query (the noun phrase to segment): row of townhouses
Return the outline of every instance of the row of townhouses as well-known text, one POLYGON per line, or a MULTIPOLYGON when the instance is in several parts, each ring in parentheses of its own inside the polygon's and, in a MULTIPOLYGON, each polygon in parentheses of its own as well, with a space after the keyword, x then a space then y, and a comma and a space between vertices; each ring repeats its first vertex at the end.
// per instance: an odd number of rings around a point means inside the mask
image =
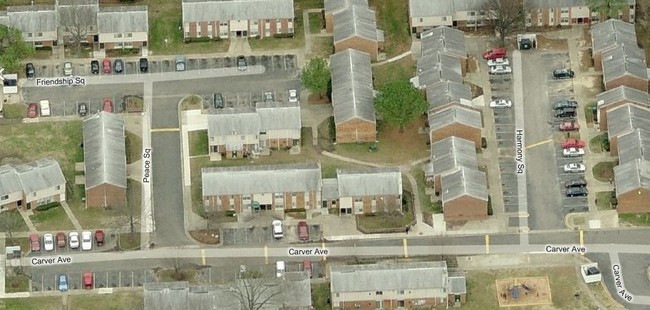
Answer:
MULTIPOLYGON (((495 14, 489 14, 490 9, 489 0, 409 0, 409 23, 412 33, 419 34, 427 30, 440 26, 467 28, 481 27, 489 24, 485 21, 495 14)), ((536 0, 523 0, 522 5, 526 15, 525 23, 527 27, 562 26, 597 23, 606 18, 599 13, 590 10, 587 0, 564 0, 558 1, 536 0)), ((635 21, 636 0, 627 0, 626 8, 618 12, 618 16, 611 16, 632 23, 635 21)))
POLYGON ((383 49, 384 41, 384 35, 383 31, 377 29, 376 20, 376 13, 369 8, 367 0, 329 0, 324 2, 324 11, 326 31, 333 34, 334 49, 335 53, 348 49, 355 49, 369 54, 373 62, 378 59, 379 51, 383 49))
POLYGON ((56 160, 49 158, 44 158, 29 163, 14 165, 9 164, 0 166, 0 211, 8 210, 18 208, 22 208, 26 210, 33 210, 38 206, 53 202, 65 201, 66 197, 66 181, 59 164, 56 160))
POLYGON ((410 81, 425 92, 428 105, 428 121, 431 152, 430 161, 424 167, 425 178, 441 201, 444 215, 446 221, 470 220, 485 219, 488 215, 488 194, 486 174, 479 170, 476 150, 481 147, 481 141, 483 125, 481 111, 472 104, 472 96, 469 88, 463 84, 463 77, 466 71, 467 61, 467 53, 465 47, 465 37, 462 31, 444 26, 422 32, 421 56, 417 64, 417 76, 410 81))
POLYGON ((607 133, 610 144, 610 154, 618 157, 618 165, 614 169, 614 181, 618 203, 617 211, 623 213, 644 213, 650 210, 647 202, 650 196, 650 126, 650 104, 648 71, 644 51, 638 45, 634 25, 617 19, 611 19, 591 27, 592 53, 595 69, 603 72, 603 84, 605 91, 597 95, 597 114, 600 130, 607 133))

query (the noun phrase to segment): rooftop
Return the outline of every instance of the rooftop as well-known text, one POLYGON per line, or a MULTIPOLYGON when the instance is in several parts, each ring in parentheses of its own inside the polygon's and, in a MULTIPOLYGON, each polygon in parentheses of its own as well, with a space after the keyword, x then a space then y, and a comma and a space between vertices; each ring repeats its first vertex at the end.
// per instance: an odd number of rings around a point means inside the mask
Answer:
POLYGON ((402 177, 399 167, 391 167, 389 168, 369 168, 347 169, 337 169, 338 191, 340 197, 359 197, 383 195, 402 195, 402 177))
POLYGON ((607 115, 608 133, 610 141, 613 138, 637 129, 642 129, 650 131, 650 109, 641 107, 628 103, 608 111, 607 115))
POLYGON ((356 118, 372 122, 376 122, 374 104, 374 93, 372 81, 372 73, 370 56, 366 53, 352 49, 348 49, 330 56, 330 63, 332 82, 332 102, 334 113, 335 123, 341 123, 356 118))
POLYGON ((182 19, 184 23, 190 22, 213 21, 248 20, 277 19, 294 19, 294 13, 293 0, 182 0, 182 19))
POLYGON ((127 171, 125 139, 124 122, 121 115, 107 112, 99 112, 88 117, 83 120, 83 138, 84 154, 85 176, 85 188, 90 189, 99 185, 106 184, 110 184, 122 188, 127 188, 127 171))
POLYGON ((455 171, 444 174, 441 178, 441 184, 442 188, 441 197, 443 204, 449 201, 465 196, 469 196, 478 199, 486 201, 488 200, 488 193, 486 175, 484 172, 471 168, 467 168, 460 166, 455 171))
POLYGON ((330 265, 331 293, 357 292, 369 292, 399 290, 420 289, 440 289, 447 288, 447 267, 445 261, 439 262, 398 263, 388 264, 352 265, 330 265))

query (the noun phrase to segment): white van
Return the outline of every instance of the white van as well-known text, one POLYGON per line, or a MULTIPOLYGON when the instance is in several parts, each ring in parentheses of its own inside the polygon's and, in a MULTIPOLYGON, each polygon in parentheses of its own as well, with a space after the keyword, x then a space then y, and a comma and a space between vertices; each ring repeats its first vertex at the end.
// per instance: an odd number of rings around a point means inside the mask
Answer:
POLYGON ((272 222, 272 226, 273 236, 275 239, 280 239, 283 237, 283 233, 282 222, 279 220, 275 220, 272 222))
POLYGON ((51 114, 50 109, 50 105, 48 100, 41 100, 39 104, 41 113, 41 116, 50 116, 51 114))
POLYGON ((283 261, 277 261, 276 264, 276 277, 279 278, 284 274, 285 270, 285 262, 283 261))

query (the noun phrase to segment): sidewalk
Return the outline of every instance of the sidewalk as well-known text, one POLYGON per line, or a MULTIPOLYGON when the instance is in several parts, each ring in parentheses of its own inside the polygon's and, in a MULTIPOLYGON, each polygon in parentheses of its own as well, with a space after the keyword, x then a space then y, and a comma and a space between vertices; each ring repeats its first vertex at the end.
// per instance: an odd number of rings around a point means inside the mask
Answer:
POLYGON ((65 211, 68 217, 74 226, 77 231, 81 231, 82 229, 82 227, 78 221, 76 217, 72 211, 67 203, 68 202, 63 201, 62 200, 61 205, 65 211))

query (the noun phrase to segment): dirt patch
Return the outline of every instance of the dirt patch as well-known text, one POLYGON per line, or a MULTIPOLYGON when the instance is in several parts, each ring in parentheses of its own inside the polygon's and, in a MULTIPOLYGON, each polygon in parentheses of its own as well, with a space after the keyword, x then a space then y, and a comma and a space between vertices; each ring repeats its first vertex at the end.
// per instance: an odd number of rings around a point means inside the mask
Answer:
POLYGON ((586 71, 590 68, 593 67, 593 60, 590 49, 585 49, 587 50, 581 50, 579 51, 580 59, 580 70, 582 71, 586 71))
POLYGON ((551 293, 548 277, 527 277, 523 278, 514 278, 498 279, 496 280, 497 296, 500 307, 533 306, 544 305, 548 305, 552 304, 551 293))
POLYGON ((466 82, 466 85, 470 87, 470 90, 472 98, 475 98, 484 94, 482 87, 479 86, 472 83, 466 82))
POLYGON ((471 73, 478 72, 479 67, 479 63, 478 59, 474 56, 470 56, 467 60, 466 71, 467 73, 471 73))
POLYGON ((310 94, 308 97, 308 103, 311 104, 326 104, 330 103, 330 101, 329 97, 325 95, 321 96, 318 94, 310 94))
POLYGON ((538 35, 537 38, 537 45, 538 49, 553 50, 560 50, 564 51, 568 50, 568 43, 566 39, 551 39, 546 37, 542 35, 538 35))
POLYGON ((197 241, 204 244, 219 244, 219 231, 217 230, 196 230, 192 231, 189 231, 190 235, 197 241))

